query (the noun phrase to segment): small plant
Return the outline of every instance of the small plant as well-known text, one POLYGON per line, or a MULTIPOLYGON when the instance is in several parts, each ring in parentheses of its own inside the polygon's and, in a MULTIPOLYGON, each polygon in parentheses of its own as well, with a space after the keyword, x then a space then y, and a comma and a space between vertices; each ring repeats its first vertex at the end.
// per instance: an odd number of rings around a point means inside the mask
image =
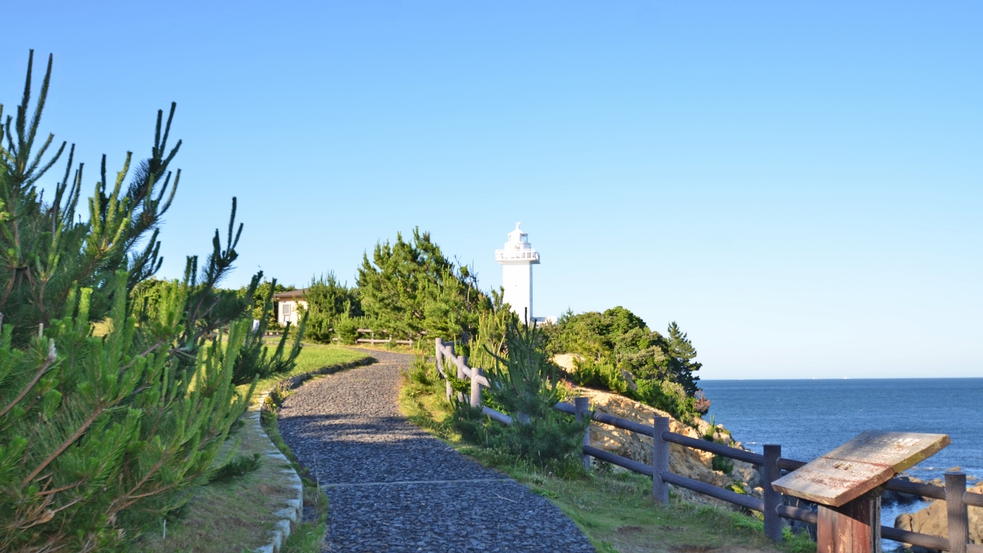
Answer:
POLYGON ((335 331, 339 340, 342 344, 351 345, 355 344, 358 334, 357 330, 359 327, 359 319, 351 316, 347 311, 339 316, 335 322, 335 331))
POLYGON ((708 425, 709 425, 702 435, 704 440, 713 442, 715 434, 716 429, 715 422, 715 416, 711 415, 707 421, 708 425))
POLYGON ((520 326, 513 317, 507 324, 505 338, 506 357, 493 354, 496 361, 495 367, 487 373, 491 384, 488 395, 511 415, 516 422, 508 426, 487 426, 488 441, 538 465, 563 465, 570 460, 577 460, 582 438, 590 421, 577 422, 569 415, 557 411, 552 407, 560 400, 559 381, 556 366, 549 362, 542 333, 534 326, 520 326))
POLYGON ((243 475, 256 470, 260 467, 261 462, 259 453, 254 453, 251 457, 244 455, 238 454, 227 463, 216 470, 209 478, 209 483, 221 483, 243 475))
POLYGON ((720 471, 728 475, 732 474, 734 468, 733 461, 729 458, 719 455, 714 455, 711 462, 711 468, 716 471, 720 471))

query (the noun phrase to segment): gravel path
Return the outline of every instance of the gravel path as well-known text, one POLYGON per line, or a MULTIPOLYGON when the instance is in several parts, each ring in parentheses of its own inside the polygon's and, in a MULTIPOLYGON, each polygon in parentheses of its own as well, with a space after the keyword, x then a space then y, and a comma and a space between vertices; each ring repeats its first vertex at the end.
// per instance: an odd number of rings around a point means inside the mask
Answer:
POLYGON ((373 351, 377 364, 357 368, 307 382, 285 401, 279 415, 279 430, 292 451, 316 476, 330 499, 329 529, 323 552, 591 552, 596 551, 571 520, 554 505, 517 482, 462 457, 451 448, 409 422, 400 414, 397 402, 401 367, 407 367, 411 356, 373 351))

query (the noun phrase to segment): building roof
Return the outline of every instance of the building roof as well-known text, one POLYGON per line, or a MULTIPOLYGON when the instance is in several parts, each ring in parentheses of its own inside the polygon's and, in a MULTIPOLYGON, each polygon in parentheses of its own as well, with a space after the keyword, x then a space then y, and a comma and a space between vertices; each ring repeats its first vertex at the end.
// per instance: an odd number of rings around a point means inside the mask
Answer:
POLYGON ((516 222, 516 228, 508 234, 509 242, 518 242, 522 241, 521 237, 529 235, 520 229, 520 224, 522 223, 516 222))
POLYGON ((274 294, 273 299, 277 301, 283 301, 299 299, 303 299, 307 291, 307 287, 303 289, 298 289, 274 294))

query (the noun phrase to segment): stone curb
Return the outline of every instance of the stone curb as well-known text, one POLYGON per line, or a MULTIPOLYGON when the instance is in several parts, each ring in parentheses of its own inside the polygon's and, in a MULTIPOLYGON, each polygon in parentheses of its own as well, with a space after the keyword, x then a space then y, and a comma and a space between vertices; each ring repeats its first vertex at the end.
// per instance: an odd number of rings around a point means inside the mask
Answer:
MULTIPOLYGON (((290 487, 296 491, 296 498, 287 500, 284 508, 274 512, 273 516, 279 519, 275 528, 271 533, 270 543, 253 550, 257 553, 279 553, 294 527, 303 517, 303 485, 299 475, 292 467, 282 471, 290 482, 290 487)), ((272 460, 282 462, 286 465, 290 466, 290 461, 275 445, 269 437, 261 423, 261 411, 269 395, 269 390, 260 393, 256 406, 250 406, 244 418, 249 420, 261 434, 267 438, 270 446, 265 455, 272 460)), ((286 379, 277 384, 287 383, 290 390, 298 387, 304 382, 316 375, 330 374, 355 367, 372 364, 376 361, 370 357, 358 361, 325 367, 286 379)))

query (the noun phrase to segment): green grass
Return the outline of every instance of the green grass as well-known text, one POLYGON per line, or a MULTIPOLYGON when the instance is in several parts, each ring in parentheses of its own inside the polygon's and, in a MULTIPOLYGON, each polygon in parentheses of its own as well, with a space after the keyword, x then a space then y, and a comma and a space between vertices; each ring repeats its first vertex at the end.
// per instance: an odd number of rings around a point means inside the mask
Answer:
MULTIPOLYGON (((364 359, 369 356, 364 353, 350 350, 340 346, 321 344, 309 344, 305 343, 301 352, 297 359, 293 370, 285 374, 279 374, 269 378, 258 381, 253 397, 254 399, 263 392, 269 390, 282 381, 295 376, 311 373, 323 367, 331 367, 364 359)), ((248 385, 239 386, 239 390, 248 390, 248 385)), ((275 347, 275 340, 267 339, 270 343, 271 347, 275 347)))
MULTIPOLYGON (((270 532, 277 522, 271 514, 285 506, 283 501, 295 496, 281 472, 287 465, 262 455, 259 468, 244 475, 203 486, 196 490, 192 500, 180 513, 180 517, 166 520, 166 531, 163 519, 159 527, 148 529, 130 549, 134 551, 150 552, 195 551, 214 553, 239 553, 244 549, 252 550, 268 541, 270 532)), ((235 433, 239 441, 238 453, 249 456, 267 451, 270 447, 264 436, 251 425, 247 425, 235 433)))
POLYGON ((634 553, 647 552, 696 553, 716 549, 795 553, 815 552, 816 544, 805 537, 787 535, 783 544, 774 544, 763 535, 763 523, 757 518, 720 507, 687 502, 672 493, 668 507, 656 503, 652 495, 652 479, 631 473, 614 471, 606 462, 588 474, 566 471, 562 478, 545 469, 499 451, 466 444, 452 426, 451 408, 443 396, 443 383, 431 372, 427 375, 414 370, 401 389, 400 401, 403 412, 410 420, 434 434, 464 454, 488 467, 501 471, 553 502, 574 521, 600 552, 634 553))
POLYGON ((285 553, 321 553, 325 534, 328 511, 328 499, 324 492, 317 487, 315 482, 303 478, 305 495, 305 512, 312 508, 317 520, 299 524, 284 545, 281 551, 285 553))
MULTIPOLYGON (((272 514, 285 507, 285 501, 296 496, 281 470, 290 467, 298 468, 296 462, 287 464, 262 455, 258 469, 233 478, 203 486, 195 491, 193 498, 177 517, 166 521, 166 538, 164 522, 146 529, 130 547, 131 551, 152 553, 175 552, 239 553, 245 550, 251 551, 269 542, 269 534, 278 520, 272 514)), ((258 382, 253 398, 287 378, 364 359, 368 355, 334 346, 306 343, 292 372, 258 382)), ((290 553, 319 551, 327 512, 327 499, 313 483, 305 480, 305 509, 315 509, 321 522, 299 524, 288 543, 290 553), (317 546, 301 546, 304 536, 317 546)), ((237 430, 226 445, 226 452, 238 443, 238 454, 249 456, 269 450, 270 439, 250 423, 237 430)), ((284 452, 286 448, 274 425, 267 429, 276 445, 284 452)), ((248 392, 248 385, 239 389, 248 392)))

